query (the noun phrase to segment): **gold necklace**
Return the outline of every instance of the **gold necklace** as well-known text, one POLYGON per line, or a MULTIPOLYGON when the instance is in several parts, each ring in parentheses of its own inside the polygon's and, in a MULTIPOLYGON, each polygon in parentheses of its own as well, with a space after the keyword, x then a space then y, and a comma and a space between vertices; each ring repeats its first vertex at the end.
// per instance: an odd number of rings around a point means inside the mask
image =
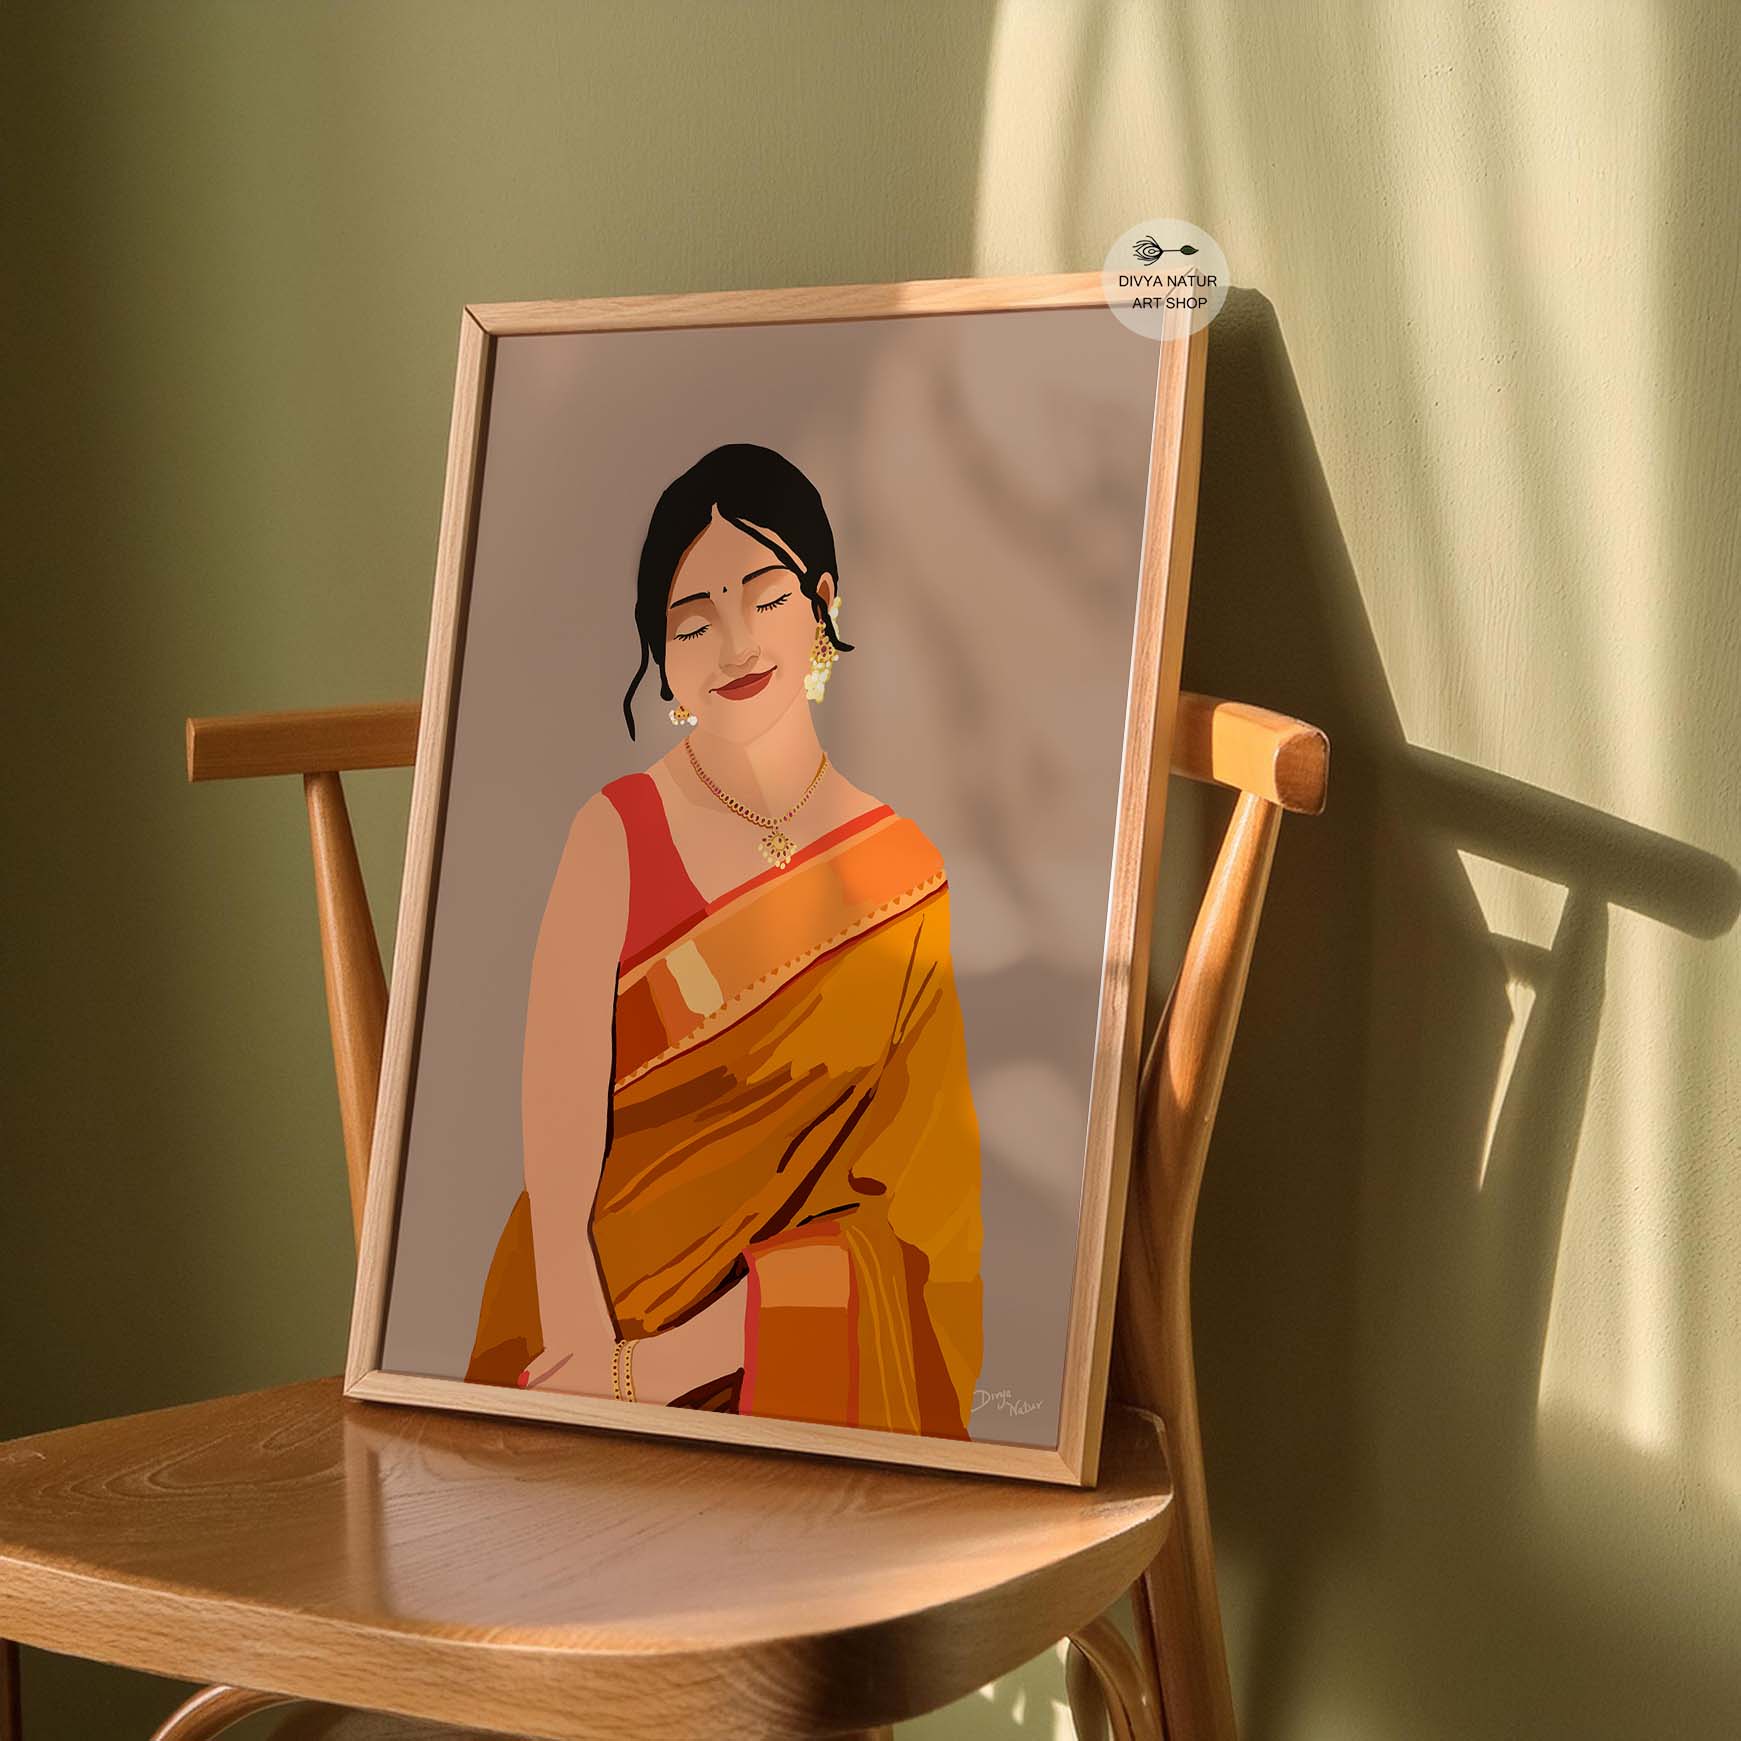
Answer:
POLYGON ((782 815, 771 817, 758 814, 729 796, 714 783, 702 767, 693 749, 692 739, 684 738, 684 745, 694 772, 713 796, 737 816, 766 831, 759 845, 763 857, 776 868, 785 868, 797 850, 796 843, 783 831, 783 825, 798 813, 810 799, 826 774, 829 764, 826 752, 802 797, 782 815))

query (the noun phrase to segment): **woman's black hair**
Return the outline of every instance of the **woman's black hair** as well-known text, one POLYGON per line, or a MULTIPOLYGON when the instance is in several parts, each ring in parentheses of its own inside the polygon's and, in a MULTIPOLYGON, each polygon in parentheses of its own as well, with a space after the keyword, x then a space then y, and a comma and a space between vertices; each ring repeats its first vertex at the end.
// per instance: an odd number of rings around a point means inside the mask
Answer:
POLYGON ((708 524, 717 505, 720 516, 767 547, 780 564, 792 570, 829 642, 843 653, 854 649, 840 640, 816 591, 825 573, 840 587, 833 533, 820 493, 799 468, 772 448, 738 442, 714 448, 666 487, 653 510, 640 555, 634 615, 640 639, 641 662, 624 698, 623 708, 631 740, 636 734, 631 702, 650 662, 658 667, 662 699, 675 699, 665 676, 666 626, 671 584, 684 554, 708 524), (791 557, 760 529, 774 532, 798 559, 796 568, 791 557))

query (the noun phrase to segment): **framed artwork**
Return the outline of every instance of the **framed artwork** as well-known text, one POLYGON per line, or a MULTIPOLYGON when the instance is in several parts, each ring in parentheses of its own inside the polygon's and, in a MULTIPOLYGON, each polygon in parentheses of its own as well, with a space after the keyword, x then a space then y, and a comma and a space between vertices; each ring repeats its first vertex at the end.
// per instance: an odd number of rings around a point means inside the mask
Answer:
POLYGON ((347 1378, 349 1396, 1078 1484, 1095 1481, 1192 537, 1206 333, 1145 339, 1111 314, 1098 274, 472 306, 463 315, 408 849, 347 1378))

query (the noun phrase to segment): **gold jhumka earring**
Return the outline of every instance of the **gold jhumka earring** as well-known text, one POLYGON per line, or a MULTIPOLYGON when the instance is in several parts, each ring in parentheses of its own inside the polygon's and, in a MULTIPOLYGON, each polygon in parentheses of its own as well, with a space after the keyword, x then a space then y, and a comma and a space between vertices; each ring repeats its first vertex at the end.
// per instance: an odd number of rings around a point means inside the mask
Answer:
MULTIPOLYGON (((805 692, 809 701, 815 705, 823 701, 830 674, 839 657, 839 651, 830 639, 821 621, 817 621, 810 662, 804 681, 805 692)), ((837 626, 840 612, 840 599, 837 594, 828 607, 830 623, 837 626)))

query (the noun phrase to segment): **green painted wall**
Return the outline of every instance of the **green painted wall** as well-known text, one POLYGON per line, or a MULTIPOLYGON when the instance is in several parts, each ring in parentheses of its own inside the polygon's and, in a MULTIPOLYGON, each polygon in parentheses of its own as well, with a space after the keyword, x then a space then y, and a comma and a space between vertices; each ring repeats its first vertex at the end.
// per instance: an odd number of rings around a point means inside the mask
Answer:
MULTIPOLYGON (((404 695, 419 683, 459 306, 470 300, 1085 268, 1141 217, 1187 215, 1219 236, 1242 289, 1212 332, 1207 450, 1187 680, 1308 715, 1335 738, 1332 811, 1289 827, 1202 1210, 1197 1294, 1207 1431, 1235 1681, 1250 1741, 1709 1738, 1741 1731, 1741 949, 1734 926, 1741 845, 1737 354, 1740 15, 1722 0, 1692 3, 1002 4, 158 4, 11 5, 0 18, 9 312, 5 427, 6 1163, 0 1206, 0 1436, 334 1369, 348 1312, 349 1234, 295 787, 187 789, 179 771, 182 714, 404 695)), ((164 1683, 29 1655, 32 1738, 143 1734, 174 1696, 164 1683)), ((908 1733, 949 1738, 1059 1733, 1062 1671, 1051 1656, 908 1733)), ((389 774, 354 782, 365 859, 390 907, 408 794, 389 774)))

